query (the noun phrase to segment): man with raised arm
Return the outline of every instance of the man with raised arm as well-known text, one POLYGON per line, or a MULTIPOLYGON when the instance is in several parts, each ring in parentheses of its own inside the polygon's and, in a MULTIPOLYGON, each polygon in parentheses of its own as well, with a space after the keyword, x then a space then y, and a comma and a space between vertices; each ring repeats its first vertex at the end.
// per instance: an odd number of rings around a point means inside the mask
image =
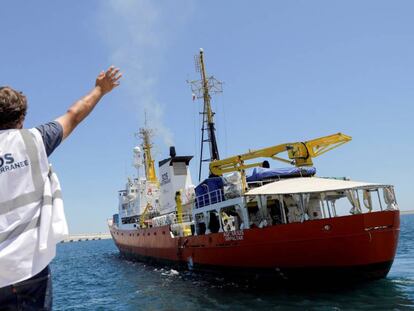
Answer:
POLYGON ((96 80, 95 87, 85 96, 76 102, 61 116, 55 120, 32 129, 22 129, 27 109, 27 100, 23 94, 9 87, 0 87, 0 310, 51 310, 52 304, 51 278, 49 264, 55 255, 56 245, 67 232, 67 225, 64 217, 60 186, 55 173, 50 169, 48 157, 65 138, 86 118, 103 96, 118 86, 122 74, 112 66, 105 72, 101 71, 96 80))

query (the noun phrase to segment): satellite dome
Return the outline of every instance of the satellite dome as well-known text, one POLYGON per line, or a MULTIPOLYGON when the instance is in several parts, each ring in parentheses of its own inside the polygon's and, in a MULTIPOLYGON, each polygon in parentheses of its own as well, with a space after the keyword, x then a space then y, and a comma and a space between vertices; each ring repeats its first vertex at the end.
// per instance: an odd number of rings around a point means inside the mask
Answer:
POLYGON ((141 153, 141 148, 138 146, 137 146, 133 148, 133 152, 136 153, 141 153))

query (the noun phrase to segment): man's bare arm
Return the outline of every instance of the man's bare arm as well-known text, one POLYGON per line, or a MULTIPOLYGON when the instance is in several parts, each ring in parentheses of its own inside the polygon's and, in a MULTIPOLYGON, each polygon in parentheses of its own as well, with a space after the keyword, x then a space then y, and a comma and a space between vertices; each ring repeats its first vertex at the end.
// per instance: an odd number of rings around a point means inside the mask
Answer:
POLYGON ((83 121, 89 114, 104 95, 112 91, 116 87, 120 84, 119 80, 122 75, 119 71, 119 69, 112 66, 105 72, 101 72, 98 76, 96 80, 95 88, 91 90, 88 94, 73 104, 68 110, 65 114, 55 120, 60 123, 63 129, 63 139, 70 135, 77 125, 83 121))

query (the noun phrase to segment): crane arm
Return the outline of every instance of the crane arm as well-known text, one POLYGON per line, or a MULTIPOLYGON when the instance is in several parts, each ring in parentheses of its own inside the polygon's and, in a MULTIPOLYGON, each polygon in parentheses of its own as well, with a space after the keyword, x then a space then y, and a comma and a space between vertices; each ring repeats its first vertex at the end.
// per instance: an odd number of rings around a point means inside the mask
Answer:
POLYGON ((145 208, 143 213, 141 214, 140 219, 140 227, 143 228, 145 224, 145 220, 147 219, 147 216, 152 207, 148 202, 145 208))
POLYGON ((261 167, 264 162, 259 162, 247 164, 244 163, 245 161, 260 158, 269 158, 291 164, 299 167, 304 166, 309 166, 313 165, 312 159, 321 155, 350 141, 351 137, 341 133, 335 134, 318 138, 304 142, 287 143, 248 152, 244 154, 239 155, 220 160, 214 161, 210 163, 210 171, 215 175, 219 176, 225 173, 244 170, 253 167, 261 167), (279 157, 277 154, 287 152, 290 160, 279 157))

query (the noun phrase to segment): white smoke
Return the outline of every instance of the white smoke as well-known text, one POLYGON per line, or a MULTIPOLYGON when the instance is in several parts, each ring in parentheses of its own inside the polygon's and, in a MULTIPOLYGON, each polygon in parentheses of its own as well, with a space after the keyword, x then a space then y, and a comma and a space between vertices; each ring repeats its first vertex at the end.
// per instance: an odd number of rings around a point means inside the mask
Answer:
POLYGON ((146 110, 150 127, 155 129, 157 136, 161 136, 165 144, 169 146, 173 144, 173 135, 163 121, 163 106, 157 99, 157 82, 163 56, 167 52, 169 43, 174 36, 174 32, 184 24, 189 8, 188 3, 182 2, 179 8, 170 5, 179 6, 176 2, 170 2, 143 0, 107 0, 99 2, 98 21, 97 26, 110 52, 110 61, 122 69, 124 76, 122 83, 123 92, 126 92, 134 106, 138 107, 141 125, 144 120, 143 115, 146 110))

